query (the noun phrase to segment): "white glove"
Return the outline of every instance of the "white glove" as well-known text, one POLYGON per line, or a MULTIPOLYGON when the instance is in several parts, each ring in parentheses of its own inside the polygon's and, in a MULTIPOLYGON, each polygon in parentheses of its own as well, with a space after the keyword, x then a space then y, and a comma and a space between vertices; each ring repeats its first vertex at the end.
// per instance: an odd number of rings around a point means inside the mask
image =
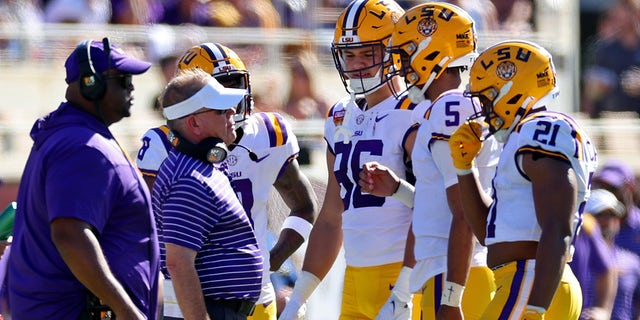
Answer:
POLYGON ((399 275, 388 299, 379 311, 375 320, 409 320, 412 316, 412 296, 409 291, 409 280, 412 269, 408 267, 403 267, 399 275))
POLYGON ((306 312, 306 302, 315 289, 319 284, 321 280, 311 273, 306 271, 302 271, 294 286, 294 290, 288 300, 284 309, 280 315, 279 320, 297 320, 304 316, 306 312))

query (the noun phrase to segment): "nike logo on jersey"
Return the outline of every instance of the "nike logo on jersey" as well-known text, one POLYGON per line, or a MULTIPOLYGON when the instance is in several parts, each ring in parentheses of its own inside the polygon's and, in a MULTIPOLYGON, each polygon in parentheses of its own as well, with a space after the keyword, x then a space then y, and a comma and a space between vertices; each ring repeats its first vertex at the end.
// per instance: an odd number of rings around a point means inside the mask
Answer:
POLYGON ((257 163, 261 162, 262 161, 269 156, 270 156, 270 152, 269 154, 266 154, 265 156, 257 158, 255 161, 257 163))
POLYGON ((382 116, 376 116, 375 121, 376 122, 378 122, 387 117, 390 114, 386 114, 382 116))

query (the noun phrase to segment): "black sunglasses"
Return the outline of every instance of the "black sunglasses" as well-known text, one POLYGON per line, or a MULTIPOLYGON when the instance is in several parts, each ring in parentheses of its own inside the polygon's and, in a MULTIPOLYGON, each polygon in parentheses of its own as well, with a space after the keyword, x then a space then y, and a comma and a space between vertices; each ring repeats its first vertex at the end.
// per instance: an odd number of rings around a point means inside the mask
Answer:
POLYGON ((105 76, 105 79, 118 79, 119 81, 120 86, 124 89, 129 89, 132 85, 132 75, 130 74, 113 74, 105 76))

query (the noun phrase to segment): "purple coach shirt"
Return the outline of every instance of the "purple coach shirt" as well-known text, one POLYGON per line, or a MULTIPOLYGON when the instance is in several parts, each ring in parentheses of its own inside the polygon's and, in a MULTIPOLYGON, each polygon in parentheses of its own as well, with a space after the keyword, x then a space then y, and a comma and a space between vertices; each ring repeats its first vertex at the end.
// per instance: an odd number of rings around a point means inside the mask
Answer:
POLYGON ((596 293, 595 282, 597 276, 609 270, 615 268, 615 258, 612 250, 606 243, 602 236, 596 220, 592 215, 584 214, 582 228, 575 241, 574 245, 575 251, 570 266, 581 286, 583 298, 583 302, 582 311, 594 306, 596 293))
POLYGON ((68 217, 80 219, 92 225, 112 272, 125 289, 138 308, 150 319, 155 319, 159 268, 159 250, 155 225, 151 210, 149 193, 139 173, 126 157, 105 125, 92 116, 64 102, 57 110, 36 121, 31 132, 34 143, 23 174, 18 194, 13 243, 9 263, 8 276, 10 308, 14 319, 76 319, 84 309, 87 290, 73 275, 61 257, 51 239, 50 224, 55 218, 68 217))
POLYGON ((212 164, 204 162, 172 149, 160 168, 153 190, 153 207, 159 232, 163 270, 166 271, 166 258, 165 243, 175 244, 197 252, 194 263, 202 288, 203 296, 215 300, 246 300, 254 302, 258 300, 262 283, 263 261, 249 216, 245 212, 230 183, 227 173, 226 164, 212 164))

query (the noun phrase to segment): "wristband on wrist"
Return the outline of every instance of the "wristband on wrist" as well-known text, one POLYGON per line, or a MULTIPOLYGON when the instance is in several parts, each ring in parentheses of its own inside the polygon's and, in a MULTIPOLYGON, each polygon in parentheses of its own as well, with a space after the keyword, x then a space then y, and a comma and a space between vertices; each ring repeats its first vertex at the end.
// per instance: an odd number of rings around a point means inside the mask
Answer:
POLYGON ((450 306, 455 307, 461 307, 462 298, 465 287, 456 283, 448 281, 445 281, 441 298, 441 304, 450 306))
POLYGON ((456 172, 458 176, 462 176, 470 174, 474 173, 473 172, 473 168, 467 169, 460 169, 456 168, 456 172))
POLYGON ((414 204, 414 197, 415 187, 408 182, 400 178, 400 182, 396 191, 392 196, 410 208, 413 208, 414 204))
POLYGON ((297 301, 302 304, 307 301, 318 285, 320 284, 321 280, 313 274, 307 271, 303 270, 294 285, 294 289, 290 296, 291 300, 297 301))
POLYGON ((410 277, 412 270, 412 268, 405 266, 403 266, 399 274, 392 290, 396 295, 402 302, 409 302, 411 298, 411 294, 409 291, 410 281, 410 277))
POLYGON ((283 223, 281 231, 286 228, 292 229, 302 236, 305 242, 308 240, 310 233, 312 229, 313 225, 306 220, 296 216, 288 216, 283 223))

